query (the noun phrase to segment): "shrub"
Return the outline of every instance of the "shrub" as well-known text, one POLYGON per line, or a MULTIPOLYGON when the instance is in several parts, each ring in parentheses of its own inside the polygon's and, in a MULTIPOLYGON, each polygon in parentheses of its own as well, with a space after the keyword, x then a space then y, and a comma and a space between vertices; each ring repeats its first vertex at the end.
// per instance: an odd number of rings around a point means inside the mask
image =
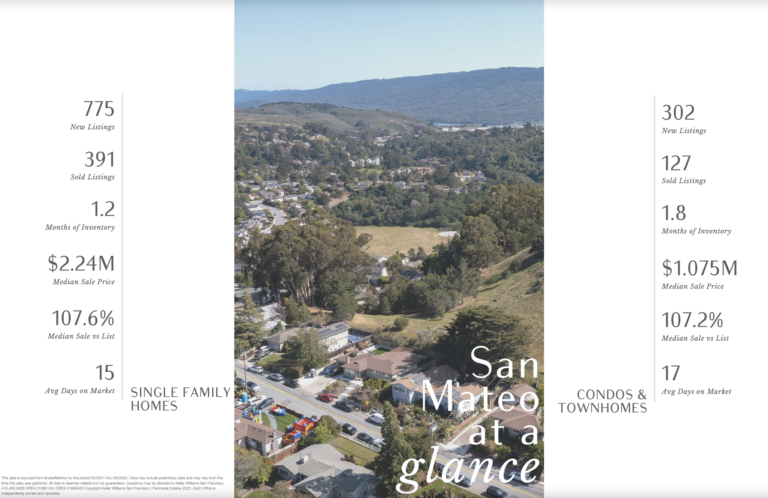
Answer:
POLYGON ((512 451, 510 447, 505 445, 503 445, 498 447, 497 452, 499 459, 503 460, 507 460, 511 452, 512 451))
POLYGON ((510 278, 512 274, 513 273, 508 270, 505 270, 502 274, 502 279, 508 279, 510 278))
POLYGON ((488 445, 475 445, 474 449, 476 452, 481 454, 485 456, 489 456, 490 454, 490 449, 488 445))
POLYGON ((393 324, 395 329, 399 331, 400 331, 406 328, 409 324, 409 319, 400 317, 395 319, 393 324))
POLYGON ((389 385, 389 380, 381 378, 382 379, 371 379, 365 380, 364 387, 374 390, 379 391, 385 388, 389 385))

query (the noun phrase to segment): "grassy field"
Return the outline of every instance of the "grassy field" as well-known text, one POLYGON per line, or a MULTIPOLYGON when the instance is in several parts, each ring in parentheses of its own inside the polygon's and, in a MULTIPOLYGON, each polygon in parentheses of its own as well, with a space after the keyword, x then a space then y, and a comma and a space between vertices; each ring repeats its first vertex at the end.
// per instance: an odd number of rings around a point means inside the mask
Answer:
POLYGON ((344 437, 340 436, 329 443, 343 454, 351 454, 355 456, 356 464, 367 468, 372 469, 373 461, 377 455, 377 453, 344 437))
POLYGON ((258 365, 263 366, 280 361, 282 357, 282 354, 273 353, 268 356, 262 360, 258 362, 258 365))
MULTIPOLYGON (((286 412, 286 414, 281 416, 273 415, 276 421, 276 426, 277 424, 276 430, 283 432, 287 432, 286 427, 293 424, 295 420, 299 418, 298 416, 290 413, 291 412, 286 412)), ((263 416, 266 417, 266 415, 263 416)))
POLYGON ((262 412, 261 416, 262 422, 261 422, 263 426, 270 427, 271 429, 271 424, 267 415, 266 416, 266 412, 262 412))
POLYGON ((290 354, 277 354, 273 353, 265 358, 265 359, 259 362, 260 366, 272 365, 274 371, 276 367, 285 378, 295 379, 300 378, 304 371, 305 360, 295 360, 289 357, 290 354))
POLYGON ((524 252, 504 260, 483 271, 483 284, 480 288, 476 299, 471 297, 465 298, 464 304, 441 318, 434 318, 421 314, 387 315, 376 315, 356 314, 353 320, 346 322, 352 327, 374 332, 375 328, 391 326, 397 317, 409 318, 409 326, 397 335, 407 341, 415 338, 415 331, 430 328, 441 328, 450 323, 459 310, 481 305, 487 305, 493 308, 500 307, 512 314, 520 316, 531 332, 530 352, 532 357, 537 359, 539 370, 543 372, 544 361, 543 354, 544 335, 543 331, 544 281, 544 261, 537 261, 522 271, 515 273, 505 279, 500 278, 515 257, 522 257, 524 252))
POLYGON ((435 481, 435 482, 416 491, 412 496, 419 496, 424 491, 428 489, 435 489, 438 493, 447 488, 452 488, 454 495, 458 495, 460 493, 464 493, 471 496, 478 496, 471 492, 469 489, 450 484, 439 479, 435 481))
POLYGON ((268 498, 272 496, 272 493, 269 491, 254 491, 250 493, 244 498, 268 498))
POLYGON ((357 178, 361 181, 366 180, 368 176, 371 172, 375 173, 378 178, 382 174, 384 170, 380 168, 361 168, 356 170, 357 178))
POLYGON ((388 257, 392 255, 398 250, 403 253, 407 253, 408 249, 412 248, 416 249, 421 245, 429 255, 433 246, 437 245, 444 241, 449 242, 448 237, 440 237, 437 229, 431 228, 401 227, 388 227, 364 226, 362 227, 356 227, 358 237, 361 233, 369 233, 373 238, 369 244, 367 249, 368 253, 388 257))

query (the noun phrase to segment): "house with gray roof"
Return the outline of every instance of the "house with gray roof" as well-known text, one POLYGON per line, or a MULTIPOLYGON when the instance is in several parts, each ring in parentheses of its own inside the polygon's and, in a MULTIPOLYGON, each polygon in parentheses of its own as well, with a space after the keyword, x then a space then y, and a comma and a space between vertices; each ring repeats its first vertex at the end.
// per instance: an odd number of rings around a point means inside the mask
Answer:
POLYGON ((372 471, 352 463, 344 461, 343 455, 330 444, 314 444, 277 463, 273 467, 281 479, 290 481, 299 492, 308 494, 316 498, 362 498, 374 496, 377 479, 372 471))
POLYGON ((246 447, 258 451, 261 455, 266 456, 279 452, 282 448, 282 440, 284 433, 251 420, 245 417, 242 410, 235 409, 234 416, 235 442, 241 447, 246 447))
POLYGON ((265 341, 270 350, 278 351, 282 351, 286 343, 291 341, 296 335, 300 329, 299 327, 285 330, 282 332, 265 337, 265 341))
POLYGON ((407 279, 411 281, 415 281, 423 279, 423 275, 419 272, 415 270, 410 269, 406 269, 399 272, 402 277, 407 279))
MULTIPOLYGON (((319 344, 330 352, 341 348, 347 345, 349 341, 349 331, 350 327, 344 322, 337 322, 316 330, 319 338, 319 344)), ((308 322, 299 327, 287 329, 282 332, 268 336, 264 339, 271 350, 282 351, 286 343, 291 341, 298 333, 303 328, 309 327, 310 323, 308 322)))

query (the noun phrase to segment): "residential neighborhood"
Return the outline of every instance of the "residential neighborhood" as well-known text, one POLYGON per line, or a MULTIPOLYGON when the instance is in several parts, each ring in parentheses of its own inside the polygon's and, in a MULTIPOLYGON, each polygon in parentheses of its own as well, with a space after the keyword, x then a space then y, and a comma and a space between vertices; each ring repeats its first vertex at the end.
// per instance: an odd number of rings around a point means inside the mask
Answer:
MULTIPOLYGON (((389 412, 401 430, 420 432, 421 419, 435 428, 425 429, 439 449, 438 463, 446 464, 453 458, 463 459, 467 468, 469 462, 483 457, 468 440, 475 431, 471 426, 494 420, 499 422, 505 442, 529 433, 534 426, 541 441, 544 434, 541 409, 532 412, 523 408, 527 396, 537 394, 536 386, 520 382, 460 382, 461 373, 445 362, 446 358, 437 352, 409 347, 380 344, 375 335, 354 329, 342 321, 320 327, 308 322, 264 337, 258 352, 235 361, 236 385, 242 385, 235 401, 235 442, 239 448, 246 448, 271 461, 270 482, 283 482, 297 493, 320 497, 379 496, 374 462, 384 446, 382 426, 389 412), (297 370, 296 356, 286 352, 296 351, 304 337, 311 337, 323 354, 319 366, 297 370), (482 411, 484 391, 494 401, 489 412, 482 411), (439 401, 436 407, 424 381, 428 382, 439 401), (449 381, 453 387, 451 397, 441 395, 449 381), (325 432, 330 424, 336 432, 325 432)), ((543 486, 520 483, 514 479, 504 484, 498 476, 493 485, 504 486, 511 496, 543 496, 543 486)), ((469 483, 469 490, 481 495, 485 482, 469 483)))
POLYGON ((441 486, 419 481, 421 492, 487 495, 490 483, 471 479, 470 463, 491 459, 494 486, 515 497, 543 497, 543 405, 530 405, 530 398, 543 396, 542 367, 511 378, 475 378, 470 353, 478 345, 495 344, 490 360, 495 366, 503 359, 542 358, 543 263, 543 127, 529 125, 512 127, 457 126, 452 134, 432 125, 396 131, 355 127, 340 129, 318 124, 235 123, 235 294, 234 298, 235 458, 252 471, 238 481, 242 498, 258 498, 284 492, 299 497, 396 497, 392 477, 401 474, 404 455, 428 456, 436 446, 441 486), (481 444, 475 441, 478 426, 489 427, 481 444), (511 458, 517 463, 501 475, 501 465, 511 458), (498 422, 500 444, 494 443, 493 422, 498 422), (524 466, 537 461, 538 469, 524 466))

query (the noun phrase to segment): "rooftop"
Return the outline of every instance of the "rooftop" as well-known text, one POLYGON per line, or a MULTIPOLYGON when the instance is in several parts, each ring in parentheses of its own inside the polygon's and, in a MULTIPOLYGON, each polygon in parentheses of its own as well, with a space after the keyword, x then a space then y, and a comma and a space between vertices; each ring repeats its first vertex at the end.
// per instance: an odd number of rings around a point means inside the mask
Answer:
POLYGON ((275 334, 265 337, 265 341, 269 342, 281 344, 286 342, 295 337, 300 329, 298 328, 291 328, 277 334, 275 334))
POLYGON ((308 447, 275 464, 275 467, 283 467, 295 474, 300 473, 303 475, 310 477, 334 468, 334 466, 342 471, 348 469, 358 470, 364 472, 373 472, 343 460, 343 455, 330 444, 315 444, 308 447), (306 461, 303 460, 306 455, 306 461))
POLYGON ((242 410, 234 409, 235 429, 235 441, 247 436, 251 439, 258 441, 264 444, 276 439, 281 439, 284 433, 245 418, 242 410))
POLYGON ((526 426, 534 426, 539 433, 543 433, 543 429, 540 423, 540 418, 532 413, 525 410, 518 405, 508 411, 500 410, 493 411, 492 418, 500 420, 500 425, 518 432, 527 432, 526 426))
POLYGON ((318 330, 317 332, 320 339, 323 339, 331 336, 349 330, 350 327, 344 322, 339 322, 325 327, 318 330))
POLYGON ((340 357, 336 360, 345 368, 358 372, 362 372, 369 369, 393 375, 397 375, 401 372, 416 366, 423 357, 414 353, 412 348, 399 347, 390 351, 377 356, 373 355, 351 353, 340 357))

